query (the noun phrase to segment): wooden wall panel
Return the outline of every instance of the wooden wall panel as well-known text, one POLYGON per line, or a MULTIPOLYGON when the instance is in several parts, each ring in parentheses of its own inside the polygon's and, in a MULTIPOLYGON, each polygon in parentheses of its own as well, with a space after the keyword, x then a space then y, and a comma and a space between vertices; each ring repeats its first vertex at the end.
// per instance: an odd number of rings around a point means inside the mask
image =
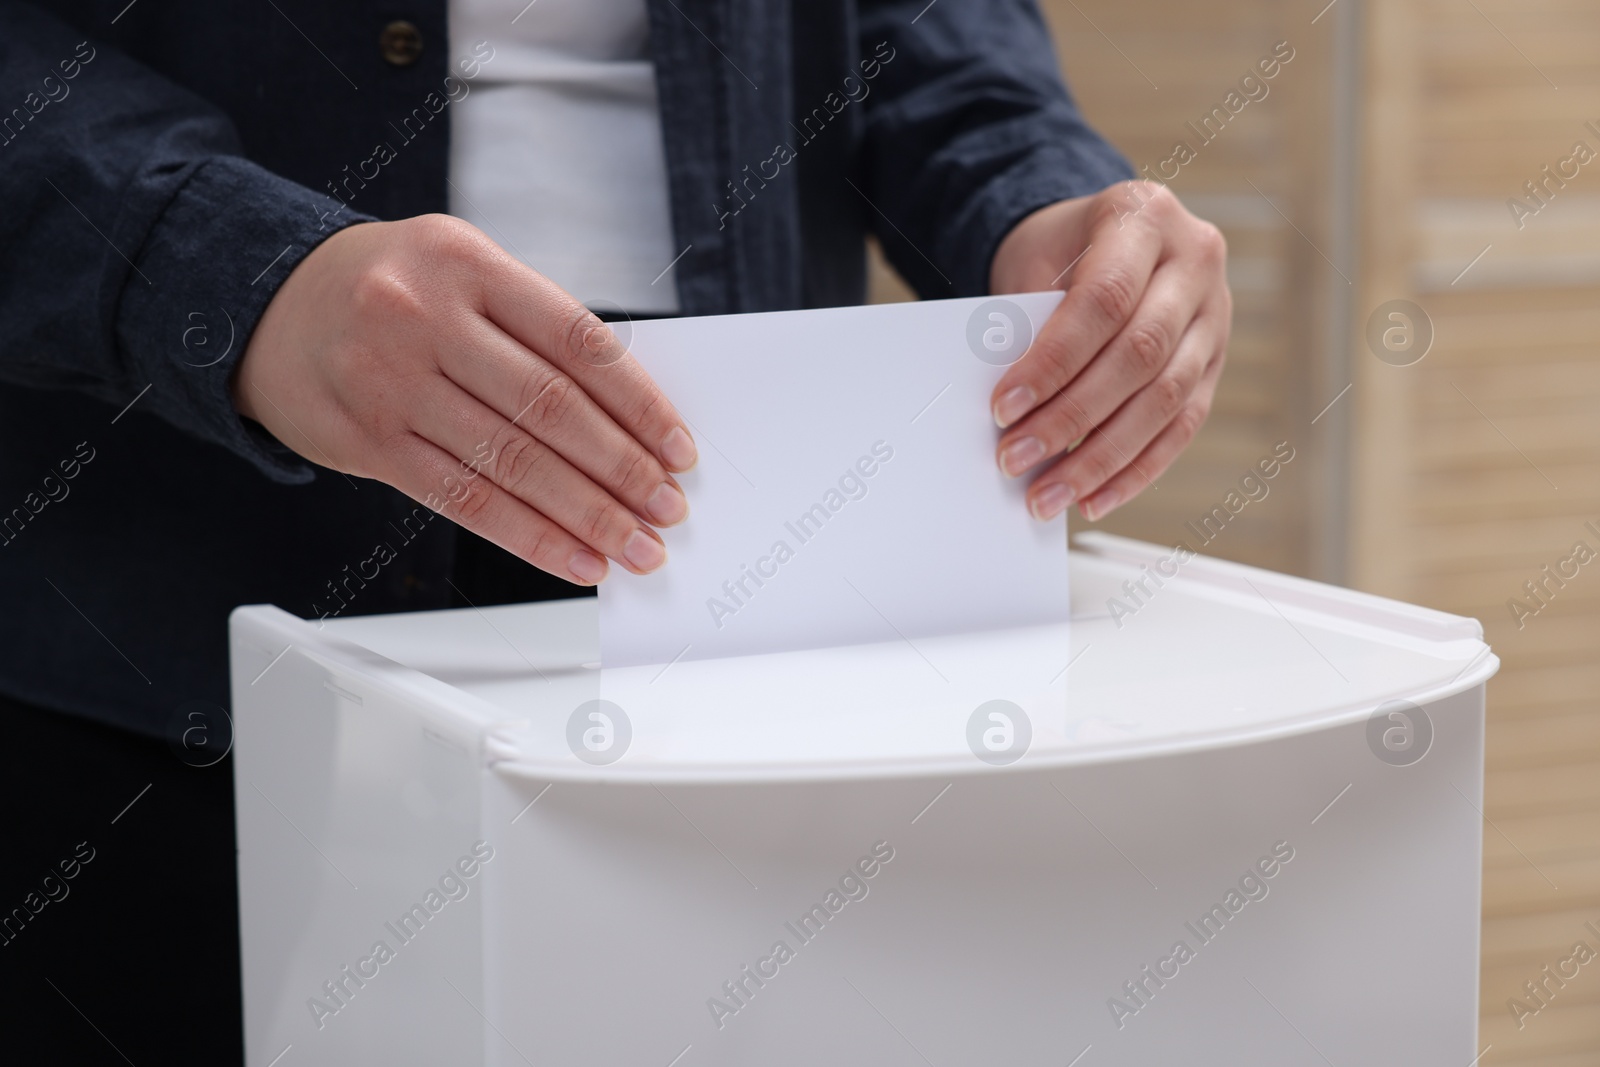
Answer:
POLYGON ((1542 568, 1567 554, 1580 537, 1599 550, 1600 488, 1600 157, 1585 167, 1519 228, 1505 202, 1581 140, 1600 154, 1600 87, 1600 24, 1592 4, 1573 0, 1474 0, 1476 8, 1443 0, 1410 0, 1428 30, 1420 52, 1416 157, 1419 195, 1413 213, 1420 249, 1411 267, 1412 285, 1437 327, 1436 349, 1418 367, 1411 413, 1418 444, 1407 460, 1412 500, 1390 520, 1410 531, 1417 550, 1408 565, 1413 599, 1481 619, 1504 668, 1490 685, 1486 807, 1481 1041, 1494 1046, 1487 1062, 1543 1067, 1600 1063, 1600 963, 1584 968, 1538 1014, 1517 1022, 1507 1002, 1581 939, 1600 950, 1585 922, 1600 922, 1600 560, 1562 587, 1536 615, 1519 621, 1507 605, 1542 568))
MULTIPOLYGON (((1600 960, 1519 1028, 1505 1002, 1581 938, 1600 948, 1582 924, 1600 920, 1600 558, 1520 625, 1506 602, 1581 538, 1600 551, 1600 471, 1600 161, 1589 163, 1519 228, 1505 203, 1582 140, 1600 154, 1600 23, 1593 0, 1352 0, 1313 23, 1325 0, 1044 0, 1059 51, 1084 110, 1139 166, 1165 158, 1174 139, 1279 39, 1297 50, 1265 101, 1251 104, 1171 185, 1193 211, 1218 223, 1229 238, 1237 317, 1229 364, 1210 423, 1183 459, 1150 491, 1100 524, 1127 535, 1169 544, 1278 439, 1293 442, 1299 455, 1263 506, 1249 511, 1206 551, 1267 567, 1324 577, 1317 544, 1348 545, 1338 562, 1349 584, 1479 618, 1504 667, 1490 686, 1487 754, 1481 1043, 1485 1066, 1590 1067, 1600 1062, 1600 960), (1399 369, 1377 361, 1361 337, 1368 312, 1397 297, 1421 304, 1435 327, 1434 347, 1419 364, 1399 369), (1360 51, 1349 102, 1361 119, 1357 181, 1342 184, 1334 156, 1335 19, 1359 9, 1360 51), (1352 188, 1360 201, 1352 251, 1342 256, 1334 202, 1352 188), (1354 387, 1316 427, 1310 421, 1342 386, 1354 387), (1331 472, 1349 467, 1348 498, 1331 472), (1348 315, 1335 299, 1348 276, 1348 315), (1342 417, 1348 436, 1329 430, 1342 417)), ((874 294, 892 299, 898 282, 875 262, 874 294)))

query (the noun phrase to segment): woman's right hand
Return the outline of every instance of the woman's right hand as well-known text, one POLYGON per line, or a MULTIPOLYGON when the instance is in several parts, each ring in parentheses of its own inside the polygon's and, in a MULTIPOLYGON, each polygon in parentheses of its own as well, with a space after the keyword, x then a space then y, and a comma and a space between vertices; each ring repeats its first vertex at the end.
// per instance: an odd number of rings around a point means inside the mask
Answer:
POLYGON ((688 503, 670 472, 692 468, 697 452, 684 421, 606 325, 548 279, 518 262, 474 226, 449 216, 429 215, 401 221, 357 224, 332 235, 298 264, 267 306, 236 369, 233 392, 236 407, 301 456, 325 467, 383 481, 543 570, 585 586, 603 580, 610 559, 641 575, 662 566, 666 551, 654 528, 682 522, 688 503))

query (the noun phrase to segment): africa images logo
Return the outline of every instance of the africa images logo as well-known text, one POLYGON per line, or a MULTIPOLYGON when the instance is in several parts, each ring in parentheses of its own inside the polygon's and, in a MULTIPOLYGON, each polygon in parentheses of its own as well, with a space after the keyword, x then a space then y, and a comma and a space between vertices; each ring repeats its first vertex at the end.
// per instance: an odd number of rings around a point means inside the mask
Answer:
POLYGON ((581 704, 570 714, 566 727, 566 737, 569 750, 582 761, 594 766, 609 765, 622 757, 630 747, 632 736, 631 721, 623 709, 613 701, 594 699, 581 704))
POLYGON ((1025 711, 1018 705, 1010 701, 996 699, 988 701, 976 708, 969 717, 966 726, 966 735, 969 748, 978 759, 992 766, 1005 766, 1017 762, 1027 751, 1031 743, 1031 722, 1025 711))
POLYGON ((1366 735, 1369 748, 1378 759, 1391 766, 1404 767, 1417 763, 1427 755, 1433 740, 1433 725, 1425 710, 1411 702, 1397 699, 1386 702, 1372 713, 1367 722, 1366 735))
POLYGON ((992 299, 979 304, 969 316, 966 328, 966 338, 970 351, 981 361, 996 366, 1008 366, 1018 361, 1030 346, 1033 339, 1033 329, 1031 321, 1019 305, 1007 299, 992 299))

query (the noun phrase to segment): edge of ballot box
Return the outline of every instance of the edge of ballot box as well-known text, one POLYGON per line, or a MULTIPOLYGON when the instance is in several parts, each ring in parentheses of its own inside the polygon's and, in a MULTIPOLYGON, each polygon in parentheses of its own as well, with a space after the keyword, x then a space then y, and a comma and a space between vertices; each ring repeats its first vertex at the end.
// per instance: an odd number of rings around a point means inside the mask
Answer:
MULTIPOLYGON (((530 716, 514 716, 489 701, 271 605, 240 606, 230 616, 230 649, 237 710, 240 687, 252 686, 292 650, 320 665, 330 676, 355 679, 412 710, 432 739, 471 754, 498 773, 547 781, 722 783, 847 780, 1030 771, 1146 758, 1256 743, 1340 726, 1370 716, 1387 701, 1367 699, 1215 729, 1140 735, 1031 751, 1010 766, 991 766, 959 750, 899 760, 873 759, 750 763, 628 760, 597 767, 565 753, 559 758, 530 753, 519 745, 519 729, 525 737, 530 716)), ((1453 677, 1389 696, 1422 705, 1479 687, 1498 670, 1499 660, 1483 641, 1478 620, 1196 554, 1183 565, 1183 576, 1205 588, 1208 595, 1234 598, 1237 606, 1264 603, 1289 623, 1287 612, 1331 626, 1357 629, 1370 641, 1388 637, 1416 648, 1470 649, 1472 653, 1453 677)), ((1172 549, 1096 532, 1076 535, 1072 557, 1126 567, 1131 576, 1172 557, 1172 549)), ((544 605, 519 605, 516 610, 540 610, 544 605)), ((323 681, 325 687, 341 693, 335 681, 323 681)), ((358 621, 333 621, 334 629, 358 621)))

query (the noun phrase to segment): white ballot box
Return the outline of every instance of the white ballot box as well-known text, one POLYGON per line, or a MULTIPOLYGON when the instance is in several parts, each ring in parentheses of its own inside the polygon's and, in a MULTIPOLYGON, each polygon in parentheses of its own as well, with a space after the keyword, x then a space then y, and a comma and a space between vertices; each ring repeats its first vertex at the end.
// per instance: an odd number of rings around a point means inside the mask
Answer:
POLYGON ((1484 684, 1498 666, 1475 621, 1150 545, 1092 534, 1072 553, 1070 624, 866 646, 601 670, 594 599, 310 623, 263 605, 236 610, 231 628, 246 1048, 252 1067, 366 1063, 780 1067, 993 1064, 1015 1067, 1200 1064, 1466 1067, 1476 1056, 1484 684))

